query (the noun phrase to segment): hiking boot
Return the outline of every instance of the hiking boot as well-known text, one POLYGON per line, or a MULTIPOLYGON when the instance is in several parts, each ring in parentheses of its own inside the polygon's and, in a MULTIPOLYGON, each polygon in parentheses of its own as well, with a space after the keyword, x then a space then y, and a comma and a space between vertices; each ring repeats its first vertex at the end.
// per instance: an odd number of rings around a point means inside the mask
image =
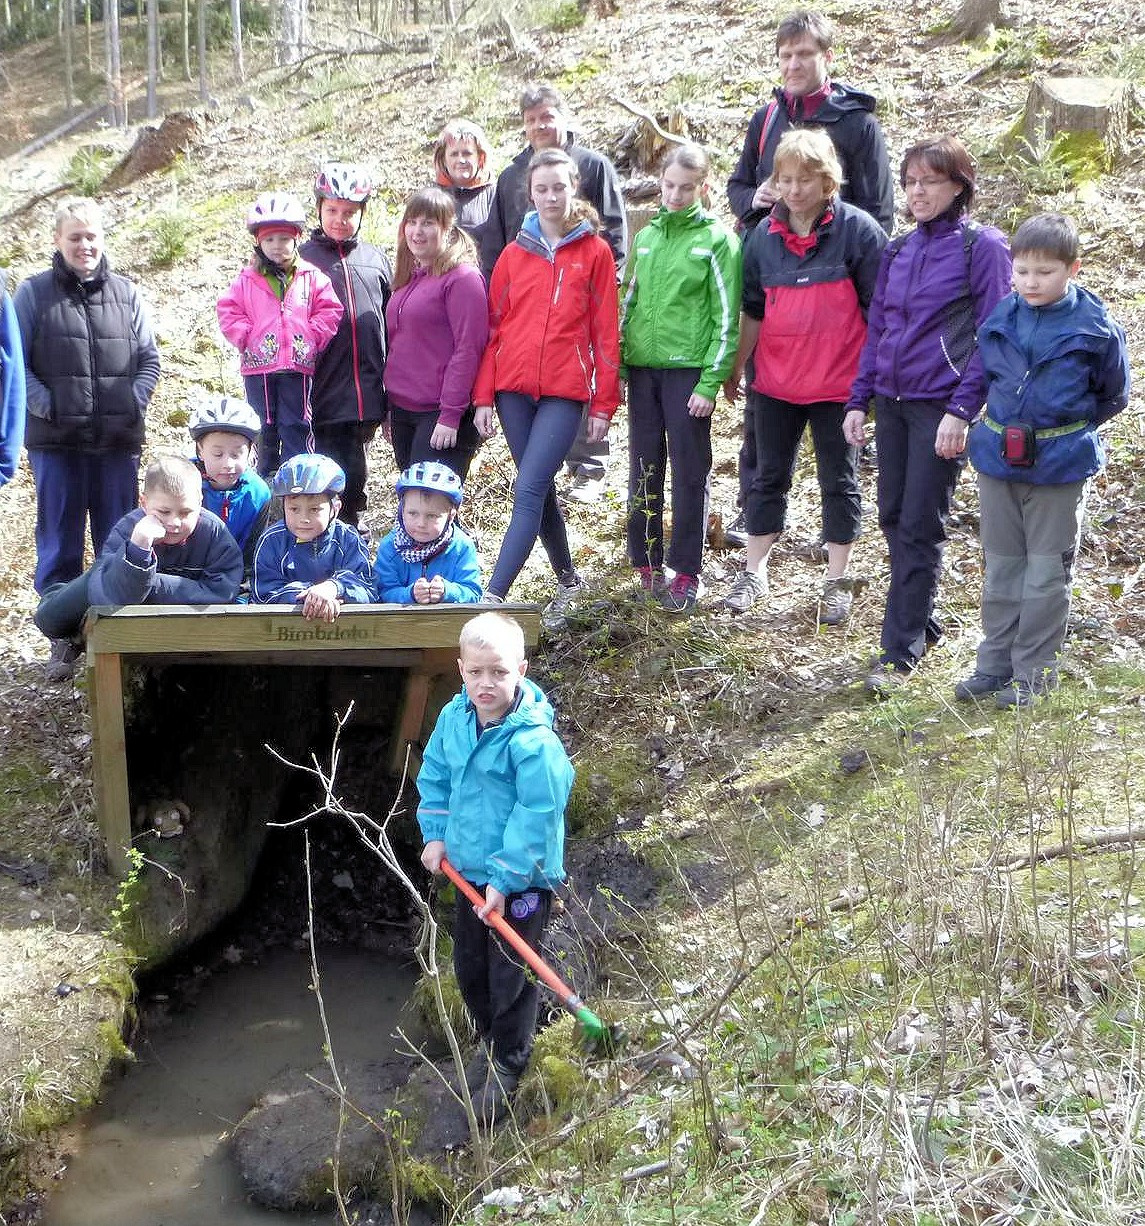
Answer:
POLYGON ((997 694, 1011 684, 1011 677, 1007 675, 994 675, 977 670, 959 682, 954 686, 954 697, 960 701, 968 701, 991 695, 997 694))
POLYGON ((723 601, 723 607, 735 612, 746 612, 768 595, 768 585, 765 577, 745 571, 739 573, 730 591, 723 601))
POLYGON ((541 614, 541 625, 547 632, 560 632, 567 628, 567 617, 570 606, 576 597, 584 591, 585 586, 579 575, 574 571, 566 571, 558 579, 556 594, 541 614))
POLYGON ((746 548, 748 535, 744 513, 741 508, 733 519, 723 530, 724 541, 727 548, 741 549, 746 548))
POLYGON ((567 494, 568 498, 583 504, 589 504, 597 501, 603 496, 605 483, 603 477, 594 477, 582 472, 578 472, 567 494))
POLYGON ((869 695, 877 700, 886 700, 905 686, 911 675, 909 670, 899 669, 890 664, 884 664, 873 669, 864 680, 864 688, 869 695))
POLYGON ((661 567, 642 566, 634 568, 639 584, 639 595, 647 599, 659 599, 666 589, 666 583, 664 571, 661 567))
POLYGON ((508 1110, 513 1096, 519 1084, 520 1076, 502 1068, 495 1061, 491 1061, 488 1068, 488 1074, 484 1082, 473 1096, 473 1108, 478 1121, 487 1125, 491 1125, 504 1116, 508 1110))
POLYGON ((1031 680, 1015 678, 1003 688, 997 691, 995 697, 996 705, 1000 710, 1014 707, 1027 708, 1034 705, 1049 692, 1058 687, 1058 677, 1048 674, 1035 680, 1031 680))
POLYGON ((818 624, 825 626, 836 626, 846 621, 851 612, 853 600, 853 580, 847 576, 826 580, 819 603, 818 614, 818 624))
POLYGON ((659 602, 666 612, 680 615, 691 614, 695 609, 702 587, 698 576, 681 573, 677 573, 669 586, 659 595, 659 602))
POLYGON ((485 1043, 481 1042, 464 1068, 464 1080, 472 1095, 482 1089, 489 1077, 490 1065, 489 1050, 485 1043))
POLYGON ((78 667, 78 662, 82 647, 69 639, 52 639, 50 656, 45 668, 45 680, 52 682, 58 682, 68 680, 74 677, 78 667))

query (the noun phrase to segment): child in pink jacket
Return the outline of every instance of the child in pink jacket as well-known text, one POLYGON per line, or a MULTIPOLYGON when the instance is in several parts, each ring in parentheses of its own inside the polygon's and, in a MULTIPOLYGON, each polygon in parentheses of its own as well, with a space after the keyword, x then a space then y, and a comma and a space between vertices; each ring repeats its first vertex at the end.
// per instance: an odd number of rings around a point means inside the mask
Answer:
POLYGON ((306 215, 302 206, 294 196, 266 192, 257 198, 247 214, 247 228, 256 240, 252 260, 216 304, 222 334, 239 351, 247 402, 257 409, 263 422, 256 455, 259 474, 266 476, 278 470, 281 455, 291 456, 314 451, 311 417, 310 390, 316 359, 337 331, 344 309, 327 275, 297 255, 306 215))

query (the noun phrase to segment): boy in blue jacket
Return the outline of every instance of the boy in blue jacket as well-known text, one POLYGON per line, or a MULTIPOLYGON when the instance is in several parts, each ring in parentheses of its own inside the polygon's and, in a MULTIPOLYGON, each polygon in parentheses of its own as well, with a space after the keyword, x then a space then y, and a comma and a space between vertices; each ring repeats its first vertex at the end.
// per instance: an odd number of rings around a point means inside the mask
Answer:
POLYGON ((459 667, 465 688, 443 709, 426 749, 417 782, 420 799, 417 816, 425 843, 421 862, 430 872, 439 872, 443 856, 484 895, 485 905, 478 909, 458 895, 453 932, 454 965, 461 993, 482 1042, 465 1073, 478 1118, 490 1124, 503 1113, 530 1060, 536 1023, 538 988, 517 958, 488 925, 487 915, 496 911, 536 949, 549 916, 553 888, 563 880, 564 815, 573 780, 574 770, 553 728, 554 711, 540 688, 527 679, 523 631, 516 621, 491 611, 469 620, 461 630, 459 667))
POLYGON ((188 429, 195 446, 195 464, 202 475, 203 506, 223 521, 243 552, 245 566, 249 569, 253 562, 254 549, 266 525, 271 501, 270 488, 251 466, 252 450, 262 428, 257 410, 241 399, 202 392, 189 416, 188 429))
MULTIPOLYGON (((242 577, 242 556, 236 542, 218 516, 202 509, 201 479, 195 466, 181 457, 162 456, 149 465, 144 475, 140 506, 115 523, 93 568, 69 582, 55 584, 44 592, 33 621, 49 639, 69 643, 75 659, 82 647, 82 626, 89 607, 98 605, 231 603, 236 597, 242 577)), ((63 680, 72 675, 70 671, 48 679, 63 680)))
POLYGON ((307 620, 335 621, 343 603, 370 603, 373 599, 370 566, 365 545, 358 531, 337 518, 346 478, 341 467, 325 455, 302 453, 285 462, 274 476, 271 492, 283 500, 283 519, 267 528, 256 546, 250 602, 295 604, 307 620))
POLYGON ((479 564, 474 543, 455 521, 464 495, 461 480, 451 468, 439 462, 418 462, 402 473, 397 482, 398 512, 396 527, 381 541, 374 567, 374 584, 379 602, 404 604, 477 603, 482 599, 479 564))
POLYGON ((986 569, 982 601, 983 637, 974 672, 955 687, 955 697, 964 701, 993 694, 998 707, 1027 706, 1058 684, 1058 662, 1067 629, 1073 563, 1080 535, 1088 479, 1103 467, 1105 456, 1097 428, 1127 406, 1129 370, 1125 333, 1094 294, 1072 282, 1080 267, 1078 233, 1070 217, 1053 213, 1034 216, 1020 226, 1012 242, 1014 292, 1000 302, 978 332, 978 347, 988 383, 986 411, 969 433, 969 457, 978 472, 982 544, 986 569))

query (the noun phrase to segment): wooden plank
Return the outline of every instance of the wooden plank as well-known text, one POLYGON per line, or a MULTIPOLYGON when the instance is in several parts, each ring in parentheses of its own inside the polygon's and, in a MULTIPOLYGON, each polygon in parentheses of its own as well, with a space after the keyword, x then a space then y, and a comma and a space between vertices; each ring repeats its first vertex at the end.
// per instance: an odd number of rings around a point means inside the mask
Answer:
POLYGON ((94 784, 98 823, 105 842, 110 868, 115 875, 126 876, 130 868, 127 850, 131 844, 131 829, 129 787, 126 762, 121 659, 117 654, 89 652, 87 660, 93 735, 92 743, 94 784))
POLYGON ((132 663, 150 667, 161 667, 174 665, 243 666, 321 666, 331 668, 351 668, 358 670, 401 669, 416 667, 425 653, 417 649, 356 650, 350 653, 320 649, 301 649, 288 652, 250 652, 240 651, 220 653, 203 647, 196 651, 128 653, 132 663))
MULTIPOLYGON (((479 610, 471 605, 406 606, 374 605, 348 607, 333 624, 305 621, 298 613, 280 606, 160 606, 138 605, 112 609, 100 607, 89 611, 89 647, 97 653, 107 652, 127 654, 234 653, 247 652, 285 654, 300 651, 359 652, 409 648, 453 648, 462 625, 479 610)), ((508 605, 496 607, 520 621, 530 645, 535 644, 539 633, 539 611, 536 605, 508 605)))
POLYGON ((438 681, 451 675, 460 683, 457 670, 455 649, 426 650, 421 665, 407 673, 401 708, 394 729, 390 759, 390 772, 400 776, 406 764, 407 749, 414 746, 409 759, 411 780, 416 774, 421 758, 419 745, 423 743, 432 729, 428 725, 431 719, 436 719, 439 710, 431 710, 431 700, 439 689, 438 681))

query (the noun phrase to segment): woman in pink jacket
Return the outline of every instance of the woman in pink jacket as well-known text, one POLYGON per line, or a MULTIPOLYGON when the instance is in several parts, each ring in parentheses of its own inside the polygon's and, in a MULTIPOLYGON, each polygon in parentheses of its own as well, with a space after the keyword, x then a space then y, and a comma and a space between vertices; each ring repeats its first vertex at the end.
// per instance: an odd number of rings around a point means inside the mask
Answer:
POLYGON ((239 352, 246 399, 259 412, 262 424, 258 448, 258 472, 265 477, 277 471, 281 459, 315 450, 311 424, 310 388, 317 356, 335 335, 344 309, 328 277, 297 254, 305 220, 305 210, 294 196, 266 192, 256 199, 247 214, 247 229, 256 239, 252 259, 216 304, 222 334, 239 352))

